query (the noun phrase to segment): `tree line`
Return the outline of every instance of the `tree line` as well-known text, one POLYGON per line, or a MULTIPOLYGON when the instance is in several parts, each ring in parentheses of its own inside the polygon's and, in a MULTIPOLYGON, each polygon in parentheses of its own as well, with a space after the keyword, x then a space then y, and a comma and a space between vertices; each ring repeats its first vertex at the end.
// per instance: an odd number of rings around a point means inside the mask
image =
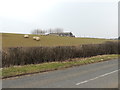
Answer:
POLYGON ((47 30, 41 29, 36 29, 31 31, 31 34, 44 35, 46 34, 44 33, 62 33, 63 31, 63 29, 61 28, 57 28, 53 29, 49 29, 47 30))

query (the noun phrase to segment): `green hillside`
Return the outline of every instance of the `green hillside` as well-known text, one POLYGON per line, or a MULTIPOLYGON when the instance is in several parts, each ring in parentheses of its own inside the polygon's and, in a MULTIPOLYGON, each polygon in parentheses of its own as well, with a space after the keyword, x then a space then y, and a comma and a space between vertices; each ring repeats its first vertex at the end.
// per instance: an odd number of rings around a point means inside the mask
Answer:
POLYGON ((95 44, 102 43, 106 41, 112 41, 107 39, 103 39, 87 38, 82 38, 68 37, 52 36, 47 36, 35 35, 31 35, 31 33, 29 38, 24 38, 24 34, 16 34, 6 33, 2 33, 2 44, 3 48, 8 47, 29 47, 44 46, 74 46, 84 44, 95 44), (33 40, 33 36, 39 36, 41 40, 39 41, 37 41, 33 40))

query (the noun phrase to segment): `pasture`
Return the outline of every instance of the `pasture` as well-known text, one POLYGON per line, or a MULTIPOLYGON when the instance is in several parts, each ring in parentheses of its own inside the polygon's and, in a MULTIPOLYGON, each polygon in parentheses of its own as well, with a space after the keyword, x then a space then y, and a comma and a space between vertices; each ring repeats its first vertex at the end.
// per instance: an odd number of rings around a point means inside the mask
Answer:
POLYGON ((3 48, 10 47, 32 47, 47 46, 76 46, 84 44, 97 44, 102 43, 106 41, 111 41, 113 40, 105 39, 89 38, 81 38, 67 37, 55 36, 51 36, 35 35, 29 34, 30 37, 28 38, 24 38, 24 34, 20 34, 6 33, 2 33, 2 46, 3 48), (38 36, 40 37, 40 41, 37 41, 33 40, 33 36, 38 36))

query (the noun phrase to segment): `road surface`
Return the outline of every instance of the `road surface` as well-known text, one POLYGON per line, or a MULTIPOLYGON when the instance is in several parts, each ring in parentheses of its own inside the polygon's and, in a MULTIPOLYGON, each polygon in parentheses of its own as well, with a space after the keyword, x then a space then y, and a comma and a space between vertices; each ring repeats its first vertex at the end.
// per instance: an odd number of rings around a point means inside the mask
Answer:
POLYGON ((118 70, 119 72, 118 65, 118 61, 117 59, 115 60, 111 60, 97 63, 85 65, 73 67, 61 70, 59 70, 47 72, 36 74, 35 74, 24 76, 19 77, 15 78, 4 79, 2 83, 2 87, 5 88, 118 88, 118 70))

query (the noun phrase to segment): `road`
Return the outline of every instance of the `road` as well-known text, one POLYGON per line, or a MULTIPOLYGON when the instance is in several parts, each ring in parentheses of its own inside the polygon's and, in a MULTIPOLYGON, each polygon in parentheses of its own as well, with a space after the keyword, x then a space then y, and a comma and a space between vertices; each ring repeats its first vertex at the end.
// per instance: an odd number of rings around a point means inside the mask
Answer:
POLYGON ((5 88, 118 88, 118 61, 117 59, 115 60, 111 60, 97 63, 85 65, 73 67, 61 70, 59 70, 47 72, 36 74, 24 76, 19 77, 15 78, 4 79, 2 82, 2 87, 5 88))

